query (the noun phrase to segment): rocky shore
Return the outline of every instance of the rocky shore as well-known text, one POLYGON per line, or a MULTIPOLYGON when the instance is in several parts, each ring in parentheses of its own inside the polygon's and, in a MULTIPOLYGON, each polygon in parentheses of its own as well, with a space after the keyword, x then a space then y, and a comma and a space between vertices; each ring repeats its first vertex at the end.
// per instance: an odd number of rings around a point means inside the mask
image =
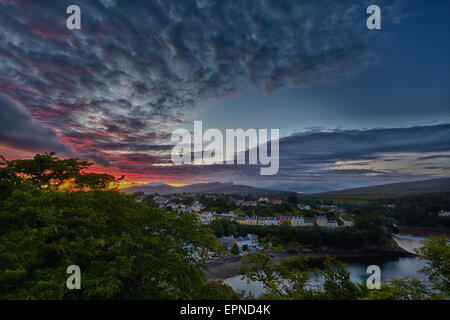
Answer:
MULTIPOLYGON (((319 263, 325 260, 327 256, 333 256, 339 258, 337 259, 346 260, 356 258, 370 258, 379 257, 383 258, 400 257, 414 257, 415 255, 398 246, 394 246, 389 248, 382 247, 378 247, 367 249, 355 249, 351 250, 345 249, 329 249, 303 250, 297 253, 261 251, 270 254, 272 261, 279 262, 280 260, 295 256, 300 256, 307 257, 311 263, 319 263)), ((209 270, 205 271, 206 276, 210 279, 224 279, 238 275, 241 267, 241 256, 230 256, 222 259, 214 260, 208 263, 209 270)))

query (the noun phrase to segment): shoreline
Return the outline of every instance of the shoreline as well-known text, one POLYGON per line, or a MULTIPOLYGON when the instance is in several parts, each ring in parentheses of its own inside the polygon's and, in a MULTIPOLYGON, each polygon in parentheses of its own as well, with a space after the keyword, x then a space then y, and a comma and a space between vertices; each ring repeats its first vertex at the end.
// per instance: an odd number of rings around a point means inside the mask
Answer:
MULTIPOLYGON (((396 246, 397 247, 385 248, 359 249, 348 250, 344 249, 328 249, 306 250, 295 253, 262 251, 261 252, 270 254, 273 262, 277 263, 284 259, 296 256, 307 257, 310 263, 315 264, 323 262, 328 256, 333 256, 339 259, 344 260, 360 258, 371 258, 380 257, 384 258, 397 257, 415 257, 416 255, 407 251, 400 247, 396 246)), ((212 261, 208 263, 209 269, 204 271, 204 272, 208 279, 215 280, 213 279, 223 280, 234 276, 239 275, 239 271, 242 265, 240 264, 241 256, 231 256, 218 260, 212 261)))
POLYGON ((450 228, 440 227, 428 227, 406 226, 399 226, 399 233, 397 234, 404 235, 410 235, 422 237, 433 236, 438 236, 443 234, 447 236, 448 238, 450 235, 450 228))

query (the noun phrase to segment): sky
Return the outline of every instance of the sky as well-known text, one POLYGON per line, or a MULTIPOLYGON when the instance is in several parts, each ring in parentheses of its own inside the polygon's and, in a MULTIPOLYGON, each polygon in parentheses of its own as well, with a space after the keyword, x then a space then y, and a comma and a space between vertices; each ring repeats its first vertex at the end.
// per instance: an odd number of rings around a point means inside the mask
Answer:
POLYGON ((53 152, 62 157, 75 157, 93 162, 92 170, 125 177, 126 185, 143 184, 160 181, 176 185, 216 181, 237 183, 275 189, 309 193, 370 185, 450 176, 450 2, 442 0, 329 1, 325 0, 185 1, 119 1, 109 0, 87 1, 48 1, 0 0, 0 154, 9 159, 32 157, 35 153, 53 152), (201 120, 205 129, 263 128, 280 130, 280 168, 277 175, 261 177, 258 165, 173 165, 170 156, 173 145, 170 134, 177 128, 191 128, 194 120, 201 120), (71 3, 81 7, 81 30, 68 30, 66 9, 71 3), (376 3, 381 9, 381 30, 368 30, 366 7, 376 3))

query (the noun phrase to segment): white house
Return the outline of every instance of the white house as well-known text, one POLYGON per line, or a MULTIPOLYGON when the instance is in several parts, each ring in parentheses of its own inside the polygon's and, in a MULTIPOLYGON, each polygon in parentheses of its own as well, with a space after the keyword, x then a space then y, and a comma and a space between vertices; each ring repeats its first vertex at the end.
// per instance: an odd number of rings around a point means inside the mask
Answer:
POLYGON ((443 217, 445 217, 450 216, 450 211, 446 211, 442 210, 438 213, 438 216, 443 217))
POLYGON ((198 212, 202 210, 204 208, 202 204, 201 205, 198 201, 194 201, 196 202, 192 205, 192 208, 191 206, 192 211, 198 212))
POLYGON ((254 247, 258 245, 258 236, 254 234, 249 234, 245 237, 241 237, 235 238, 236 243, 240 249, 245 245, 246 245, 249 247, 254 247))
POLYGON ((311 209, 312 208, 308 205, 306 205, 298 204, 297 207, 298 209, 306 211, 310 211, 311 209))
POLYGON ((274 225, 278 225, 278 219, 275 217, 268 217, 267 220, 267 225, 269 226, 274 225))
POLYGON ((235 241, 234 237, 230 236, 231 237, 223 237, 219 238, 219 240, 225 249, 229 249, 234 246, 235 241))
POLYGON ((327 224, 327 227, 329 227, 333 228, 338 227, 338 222, 335 220, 329 220, 327 224))
POLYGON ((305 226, 305 222, 303 217, 301 216, 293 216, 292 219, 292 226, 296 227, 299 226, 305 226))

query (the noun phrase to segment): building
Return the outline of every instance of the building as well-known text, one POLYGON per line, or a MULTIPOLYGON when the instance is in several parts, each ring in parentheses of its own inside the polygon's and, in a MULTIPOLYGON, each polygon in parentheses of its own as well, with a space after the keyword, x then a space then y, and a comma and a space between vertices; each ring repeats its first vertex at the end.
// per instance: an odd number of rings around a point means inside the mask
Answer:
POLYGON ((268 217, 267 220, 267 224, 268 226, 272 226, 274 225, 278 226, 278 219, 275 217, 268 217))
POLYGON ((235 243, 241 250, 244 245, 251 247, 256 247, 258 244, 258 236, 254 234, 249 234, 245 237, 238 237, 236 238, 231 236, 229 237, 223 237, 219 238, 220 243, 221 243, 226 250, 227 250, 231 249, 234 245, 235 243))
POLYGON ((282 204, 282 200, 276 199, 270 199, 269 198, 268 203, 276 205, 278 205, 282 204))
POLYGON ((315 219, 315 223, 319 226, 324 227, 328 226, 328 220, 326 216, 316 216, 315 219))
POLYGON ((178 204, 173 202, 171 202, 166 205, 166 206, 173 209, 177 209, 178 208, 178 204))
POLYGON ((201 221, 202 224, 210 224, 212 219, 215 214, 216 216, 216 212, 206 212, 199 214, 198 212, 197 214, 198 216, 201 221))
POLYGON ((304 226, 314 226, 315 222, 315 220, 313 219, 305 219, 304 222, 304 226))
POLYGON ((198 212, 204 209, 203 205, 202 205, 197 201, 195 201, 191 208, 192 211, 198 212))
POLYGON ((296 227, 299 226, 305 226, 305 222, 303 217, 301 216, 295 216, 293 217, 292 218, 292 226, 296 227))
POLYGON ((308 205, 305 205, 299 204, 298 203, 297 208, 304 211, 310 211, 311 209, 312 208, 308 205))
POLYGON ((253 234, 248 234, 247 236, 250 240, 250 246, 253 247, 257 246, 258 244, 259 239, 257 235, 253 234))
POLYGON ((257 217, 257 225, 264 226, 266 226, 268 223, 267 217, 257 217))
POLYGON ((247 217, 236 217, 235 216, 234 221, 237 223, 245 225, 247 224, 247 217))
POLYGON ((253 207, 257 206, 257 202, 255 201, 246 201, 242 203, 244 204, 242 205, 247 206, 253 206, 253 207))
POLYGON ((228 220, 233 221, 236 216, 235 214, 225 213, 221 214, 214 214, 211 218, 211 220, 225 219, 228 220))
POLYGON ((338 227, 338 222, 335 220, 329 220, 327 224, 327 227, 335 228, 338 227))
POLYGON ((168 201, 169 200, 165 198, 160 196, 155 196, 153 199, 153 201, 159 204, 166 204, 168 201))
POLYGON ((235 242, 240 249, 242 249, 242 247, 246 245, 248 247, 256 247, 258 244, 258 236, 254 234, 249 234, 245 237, 239 237, 234 239, 235 241, 235 242))
POLYGON ((281 226, 286 223, 290 225, 292 225, 292 217, 286 216, 279 216, 278 219, 278 225, 281 226))
POLYGON ((136 202, 141 203, 145 200, 146 196, 144 195, 140 195, 136 197, 135 200, 136 202))
POLYGON ((228 237, 223 237, 219 238, 219 240, 223 247, 227 250, 231 249, 233 246, 235 242, 235 241, 234 237, 230 236, 228 237))
POLYGON ((443 217, 445 217, 450 216, 450 211, 446 211, 442 210, 438 213, 438 216, 443 217))

